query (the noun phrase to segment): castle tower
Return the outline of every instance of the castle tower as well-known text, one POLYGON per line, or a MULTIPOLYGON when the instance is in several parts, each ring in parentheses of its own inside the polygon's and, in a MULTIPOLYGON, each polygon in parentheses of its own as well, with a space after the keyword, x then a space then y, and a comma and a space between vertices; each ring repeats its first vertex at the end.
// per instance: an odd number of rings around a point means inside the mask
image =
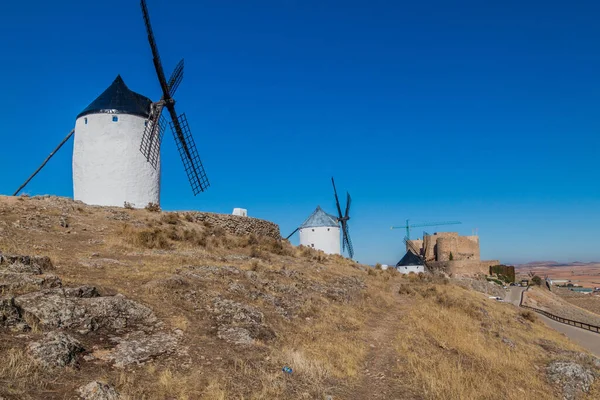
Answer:
POLYGON ((150 202, 159 204, 160 198, 160 159, 155 170, 141 152, 140 146, 152 103, 150 99, 130 90, 119 75, 105 91, 76 117, 73 156, 73 179, 74 199, 92 205, 115 206, 123 207, 126 202, 137 208, 145 207, 150 202))
POLYGON ((335 217, 326 213, 318 206, 314 212, 309 217, 299 228, 300 244, 301 245, 321 250, 328 254, 341 254, 340 247, 340 231, 338 219, 335 217))

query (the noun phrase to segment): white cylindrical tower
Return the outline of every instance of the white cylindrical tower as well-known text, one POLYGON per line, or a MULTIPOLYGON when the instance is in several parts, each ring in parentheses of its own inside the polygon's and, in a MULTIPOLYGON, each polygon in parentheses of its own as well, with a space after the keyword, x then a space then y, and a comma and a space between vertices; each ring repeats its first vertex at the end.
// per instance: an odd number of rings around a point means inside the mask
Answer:
POLYGON ((321 250, 328 254, 341 254, 340 243, 340 230, 337 218, 326 213, 318 206, 316 210, 311 215, 299 228, 300 244, 309 247, 321 250))
POLYGON ((73 157, 73 178, 74 198, 88 204, 123 207, 126 202, 139 209, 150 203, 160 204, 160 158, 156 169, 150 164, 140 150, 142 138, 149 115, 151 100, 128 89, 119 75, 108 89, 76 117, 73 157))

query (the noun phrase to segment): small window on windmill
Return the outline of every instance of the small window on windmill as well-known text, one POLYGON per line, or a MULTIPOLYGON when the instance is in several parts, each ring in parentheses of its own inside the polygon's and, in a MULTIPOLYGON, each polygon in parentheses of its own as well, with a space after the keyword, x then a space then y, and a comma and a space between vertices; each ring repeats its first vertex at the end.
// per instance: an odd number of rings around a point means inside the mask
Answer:
POLYGON ((327 231, 330 231, 330 228, 327 228, 327 231))
POLYGON ((310 246, 314 248, 314 244, 310 244, 312 245, 310 246))
POLYGON ((113 122, 118 122, 118 117, 117 116, 113 116, 112 119, 113 122))
POLYGON ((148 120, 146 120, 145 123, 145 127, 149 126, 148 125, 148 120))
POLYGON ((312 233, 313 232, 316 230, 312 229, 312 233))
POLYGON ((87 126, 88 122, 88 118, 86 116, 84 119, 84 122, 87 126))

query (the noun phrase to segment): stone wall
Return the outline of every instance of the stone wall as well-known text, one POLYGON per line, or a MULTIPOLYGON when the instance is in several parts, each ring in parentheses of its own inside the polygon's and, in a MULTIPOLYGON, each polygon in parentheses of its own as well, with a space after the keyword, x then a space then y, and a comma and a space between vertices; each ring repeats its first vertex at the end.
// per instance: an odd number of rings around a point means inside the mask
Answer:
POLYGON ((420 253, 424 256, 426 260, 437 261, 450 261, 450 258, 455 261, 460 260, 480 260, 479 240, 479 236, 460 236, 455 232, 440 232, 432 235, 428 235, 424 236, 423 240, 412 240, 413 244, 420 249, 420 253))
POLYGON ((500 264, 499 260, 455 260, 451 261, 431 261, 427 263, 428 267, 434 271, 441 271, 446 273, 455 277, 463 276, 488 275, 490 266, 496 265, 500 264))
POLYGON ((276 239, 281 239, 279 226, 272 222, 254 218, 234 215, 199 212, 185 212, 186 217, 191 219, 196 222, 203 223, 216 227, 220 227, 230 234, 240 236, 253 234, 259 236, 268 237, 276 239))

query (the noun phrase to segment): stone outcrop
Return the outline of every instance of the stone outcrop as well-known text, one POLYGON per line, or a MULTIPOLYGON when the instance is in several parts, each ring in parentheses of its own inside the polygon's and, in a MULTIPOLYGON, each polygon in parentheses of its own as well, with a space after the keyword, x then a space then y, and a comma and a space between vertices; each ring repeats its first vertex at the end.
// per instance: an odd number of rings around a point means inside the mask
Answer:
POLYGON ((259 236, 268 237, 276 239, 281 239, 279 226, 272 222, 254 218, 234 215, 196 212, 188 212, 184 214, 188 220, 203 223, 215 227, 220 227, 230 234, 240 236, 253 234, 259 236))
POLYGON ((213 303, 210 310, 215 316, 218 326, 217 336, 222 339, 232 343, 241 344, 249 344, 253 343, 255 339, 266 341, 273 339, 275 335, 274 331, 264 323, 264 314, 250 305, 240 303, 230 300, 218 297, 213 299, 213 303))
POLYGON ((19 323, 21 319, 21 315, 18 309, 14 303, 14 297, 7 297, 3 298, 0 298, 0 327, 11 327, 19 323))
MULTIPOLYGON (((43 328, 58 328, 75 330, 83 334, 103 328, 114 330, 140 326, 152 327, 158 320, 150 309, 121 295, 102 297, 69 297, 60 289, 55 289, 35 292, 16 297, 13 302, 21 311, 35 317, 43 328)), ((79 288, 74 292, 78 293, 83 289, 79 288)), ((82 294, 89 295, 89 290, 82 294)), ((68 293, 73 294, 72 290, 68 293)))
POLYGON ((76 363, 78 355, 84 350, 81 344, 74 338, 62 332, 51 332, 46 334, 41 341, 31 343, 28 348, 30 353, 33 358, 45 367, 63 367, 73 365, 76 363))
POLYGON ((595 379, 595 374, 592 369, 574 361, 554 361, 547 366, 547 374, 550 381, 561 388, 564 399, 569 400, 577 399, 588 393, 595 379))
POLYGON ((135 332, 123 338, 117 338, 118 344, 112 351, 103 358, 114 363, 115 366, 121 368, 133 364, 140 364, 159 356, 173 352, 177 344, 177 338, 169 334, 161 332, 149 335, 143 332, 135 332))
POLYGON ((44 274, 48 271, 53 269, 53 265, 48 257, 13 255, 0 254, 0 291, 5 290, 12 290, 25 287, 42 288, 53 288, 62 286, 62 282, 57 276, 49 274, 44 274))
POLYGON ((77 391, 79 394, 81 399, 86 400, 119 400, 120 398, 119 393, 115 389, 115 388, 107 384, 97 381, 93 381, 86 385, 79 388, 77 391))

